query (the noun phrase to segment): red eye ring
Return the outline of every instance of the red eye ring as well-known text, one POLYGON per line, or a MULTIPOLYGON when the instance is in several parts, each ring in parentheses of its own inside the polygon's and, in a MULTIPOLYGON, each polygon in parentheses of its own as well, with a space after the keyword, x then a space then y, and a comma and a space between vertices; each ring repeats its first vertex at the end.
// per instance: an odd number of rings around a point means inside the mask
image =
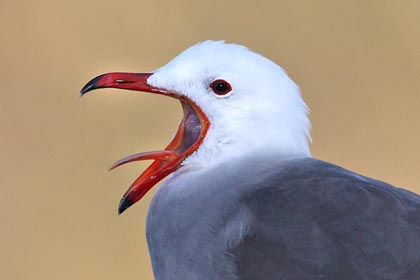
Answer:
POLYGON ((217 79, 212 82, 211 82, 209 86, 216 95, 222 96, 228 94, 232 89, 231 85, 226 81, 222 79, 217 79))

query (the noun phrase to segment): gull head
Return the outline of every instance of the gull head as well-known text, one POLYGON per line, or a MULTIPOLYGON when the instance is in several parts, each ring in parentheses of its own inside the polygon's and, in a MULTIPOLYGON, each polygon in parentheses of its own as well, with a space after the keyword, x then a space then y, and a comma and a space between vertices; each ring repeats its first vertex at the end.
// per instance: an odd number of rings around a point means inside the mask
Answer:
POLYGON ((307 107, 301 96, 299 88, 281 67, 272 61, 242 46, 221 41, 207 41, 195 45, 184 51, 164 66, 151 73, 127 73, 115 72, 101 75, 88 82, 81 92, 82 95, 94 89, 103 88, 118 88, 166 95, 181 100, 184 116, 173 139, 164 150, 136 154, 125 158, 115 163, 111 168, 133 161, 150 159, 155 160, 133 183, 120 202, 119 211, 121 213, 144 196, 148 190, 169 174, 213 167, 227 161, 248 158, 253 155, 282 159, 290 159, 310 156, 308 143, 310 128, 307 107))

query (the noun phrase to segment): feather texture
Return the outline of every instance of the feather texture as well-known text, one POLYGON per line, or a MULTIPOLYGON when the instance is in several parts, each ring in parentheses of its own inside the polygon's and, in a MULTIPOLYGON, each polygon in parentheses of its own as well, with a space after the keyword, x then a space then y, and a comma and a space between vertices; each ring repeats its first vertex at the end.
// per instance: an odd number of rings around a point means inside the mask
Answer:
MULTIPOLYGON (((420 196, 377 180, 361 176, 332 164, 310 158, 276 162, 268 161, 255 162, 257 166, 244 163, 233 162, 224 166, 224 179, 228 173, 232 179, 221 185, 216 175, 210 180, 183 180, 191 191, 184 194, 173 194, 172 183, 164 184, 156 195, 150 210, 148 222, 148 239, 157 279, 273 279, 420 279, 420 196)), ((220 168, 207 174, 221 174, 220 168)), ((177 184, 177 178, 172 178, 171 182, 177 184)), ((206 174, 196 174, 202 179, 206 174)))

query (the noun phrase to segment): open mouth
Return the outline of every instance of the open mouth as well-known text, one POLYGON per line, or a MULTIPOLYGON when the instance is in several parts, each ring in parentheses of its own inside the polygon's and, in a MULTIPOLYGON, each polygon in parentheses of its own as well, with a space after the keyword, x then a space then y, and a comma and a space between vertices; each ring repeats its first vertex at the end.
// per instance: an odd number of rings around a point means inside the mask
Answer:
POLYGON ((147 80, 153 73, 125 73, 115 72, 101 75, 93 79, 86 84, 81 91, 81 96, 94 89, 107 88, 116 88, 140 91, 164 95, 172 97, 180 100, 183 110, 184 115, 182 120, 174 137, 168 146, 163 150, 140 153, 128 156, 118 161, 111 166, 110 170, 127 163, 135 161, 146 160, 155 160, 152 164, 135 180, 121 199, 118 210, 119 215, 142 198, 152 187, 168 175, 181 167, 182 161, 199 148, 208 130, 210 123, 207 117, 201 109, 192 101, 188 98, 173 92, 151 86, 147 84, 147 80))

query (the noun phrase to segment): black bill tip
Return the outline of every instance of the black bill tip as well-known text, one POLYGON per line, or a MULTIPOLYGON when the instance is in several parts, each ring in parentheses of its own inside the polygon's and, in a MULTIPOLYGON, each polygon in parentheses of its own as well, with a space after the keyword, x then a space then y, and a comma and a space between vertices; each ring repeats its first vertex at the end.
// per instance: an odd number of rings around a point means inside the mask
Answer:
POLYGON ((118 209, 118 213, 119 215, 123 213, 126 210, 133 204, 127 197, 123 197, 120 202, 118 209))
POLYGON ((80 92, 80 96, 82 96, 88 92, 95 89, 102 88, 99 84, 99 82, 104 75, 99 75, 101 76, 98 76, 89 81, 81 90, 80 92))

